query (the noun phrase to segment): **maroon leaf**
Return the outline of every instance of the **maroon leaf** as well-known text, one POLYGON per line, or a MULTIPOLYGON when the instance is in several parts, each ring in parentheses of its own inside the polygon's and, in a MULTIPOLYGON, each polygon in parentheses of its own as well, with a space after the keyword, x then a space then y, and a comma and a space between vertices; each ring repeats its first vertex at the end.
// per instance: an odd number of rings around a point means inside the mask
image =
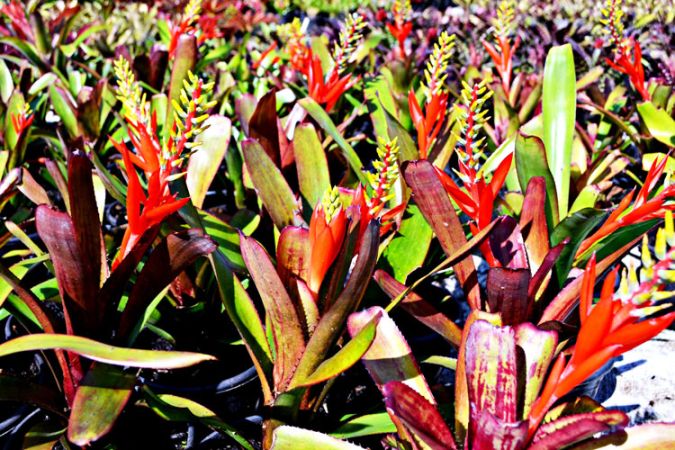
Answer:
MULTIPOLYGON (((412 195, 424 216, 434 231, 443 249, 447 255, 451 255, 464 245, 467 241, 464 231, 450 199, 437 175, 434 166, 427 160, 405 162, 403 166, 403 172, 405 180, 412 190, 412 195)), ((466 294, 470 306, 475 309, 481 307, 480 290, 474 264, 469 257, 452 266, 466 294)))
POLYGON ((199 230, 190 230, 185 233, 177 233, 169 235, 158 244, 150 255, 139 275, 130 295, 121 317, 118 336, 124 340, 138 320, 142 312, 154 298, 182 272, 190 266, 199 257, 208 255, 217 248, 216 244, 199 230))
POLYGON ((517 377, 515 333, 512 327, 499 327, 482 320, 478 320, 471 325, 465 345, 466 349, 465 363, 470 405, 476 408, 476 414, 485 411, 489 412, 499 419, 505 422, 513 422, 517 420, 517 396, 518 392, 517 377))
POLYGON ((530 271, 526 268, 514 269, 493 267, 488 270, 486 290, 487 292, 487 303, 492 313, 498 312, 501 313, 502 319, 504 325, 514 325, 527 321, 530 315, 532 307, 532 301, 528 294, 528 287, 530 283, 530 271))
POLYGON ((581 441, 592 436, 597 433, 608 431, 613 427, 618 426, 625 426, 628 422, 628 418, 623 412, 617 411, 601 411, 565 416, 544 424, 539 427, 533 438, 532 443, 528 450, 556 450, 581 441))
POLYGON ((105 310, 105 304, 100 303, 97 293, 103 281, 107 276, 107 269, 105 248, 102 244, 103 240, 92 178, 92 171, 93 167, 87 157, 75 154, 70 158, 68 166, 68 189, 70 201, 70 211, 79 255, 84 263, 81 268, 84 281, 83 285, 84 307, 95 329, 99 329, 105 310))
POLYGON ((264 149, 266 153, 276 166, 280 168, 280 153, 279 132, 277 126, 276 97, 276 90, 272 89, 259 100, 256 108, 249 122, 248 127, 249 137, 257 139, 264 149))
POLYGON ((550 279, 551 270, 555 264, 566 245, 569 243, 569 239, 567 238, 551 249, 549 251, 544 258, 536 272, 530 281, 528 292, 528 296, 536 301, 538 297, 546 288, 550 279))
MULTIPOLYGON (((417 320, 429 328, 433 330, 453 345, 459 347, 461 339, 461 329, 445 315, 440 312, 431 304, 414 292, 410 292, 401 302, 401 308, 417 320)), ((374 279, 390 298, 394 298, 404 292, 407 287, 382 270, 377 270, 374 275, 374 279)))
POLYGON ((434 449, 456 449, 456 445, 452 434, 437 409, 428 400, 404 383, 396 381, 391 381, 384 386, 385 404, 388 410, 425 444, 434 449))
POLYGON ((276 358, 274 366, 274 386, 279 393, 284 391, 305 349, 305 340, 300 320, 297 311, 265 249, 254 239, 241 235, 241 246, 242 256, 259 293, 265 309, 271 328, 276 350, 276 358))
POLYGON ((507 422, 500 419, 486 410, 482 410, 474 415, 472 409, 471 434, 471 450, 518 450, 523 448, 527 438, 528 425, 527 421, 507 422))
POLYGON ((519 224, 529 259, 530 268, 533 275, 538 270, 549 250, 549 236, 545 210, 546 196, 546 183, 544 177, 534 177, 529 180, 524 200, 519 224))
POLYGON ((529 269, 527 254, 520 228, 517 222, 512 217, 506 216, 500 222, 494 229, 489 241, 493 254, 501 264, 504 267, 512 269, 529 269))

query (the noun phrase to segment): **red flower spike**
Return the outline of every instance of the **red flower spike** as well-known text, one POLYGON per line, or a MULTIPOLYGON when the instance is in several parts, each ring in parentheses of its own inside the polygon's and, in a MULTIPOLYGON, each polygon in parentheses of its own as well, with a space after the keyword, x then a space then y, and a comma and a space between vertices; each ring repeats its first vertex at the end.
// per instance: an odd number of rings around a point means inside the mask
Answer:
POLYGON ((640 45, 637 41, 630 39, 627 44, 625 43, 619 46, 618 52, 613 61, 607 58, 605 60, 609 66, 618 71, 627 75, 631 84, 640 95, 644 101, 649 101, 651 97, 646 87, 645 80, 644 69, 642 63, 642 57, 640 45))
POLYGON ((398 42, 401 59, 406 58, 405 45, 405 41, 412 31, 412 22, 409 21, 411 10, 410 0, 394 0, 393 9, 394 22, 385 24, 392 35, 398 42))
POLYGON ((171 39, 169 46, 169 52, 170 56, 174 56, 180 36, 186 34, 198 36, 196 42, 200 45, 207 40, 222 37, 223 34, 217 29, 218 21, 218 17, 212 14, 206 15, 202 14, 202 0, 190 0, 186 5, 180 21, 177 25, 171 26, 172 30, 171 39))
POLYGON ((311 252, 309 268, 309 278, 307 284, 311 292, 316 299, 324 278, 339 252, 346 233, 347 223, 346 215, 341 203, 338 189, 334 188, 325 194, 323 200, 315 208, 310 222, 309 237, 311 252))

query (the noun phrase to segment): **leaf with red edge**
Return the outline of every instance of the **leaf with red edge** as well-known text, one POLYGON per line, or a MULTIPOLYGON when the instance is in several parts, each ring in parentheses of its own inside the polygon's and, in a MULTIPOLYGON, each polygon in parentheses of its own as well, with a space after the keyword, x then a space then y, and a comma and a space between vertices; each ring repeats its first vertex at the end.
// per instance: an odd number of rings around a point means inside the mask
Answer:
POLYGON ((507 422, 500 419, 486 410, 472 412, 471 432, 470 434, 471 450, 517 450, 522 449, 527 440, 527 434, 528 426, 527 421, 521 421, 507 422))
POLYGON ((625 426, 628 422, 628 418, 623 412, 617 411, 599 411, 565 416, 540 426, 532 439, 532 443, 528 450, 555 450, 566 447, 591 437, 598 433, 608 431, 617 426, 625 426))
POLYGON ((123 410, 132 394, 136 379, 135 375, 125 371, 121 368, 100 363, 94 363, 78 387, 76 393, 68 423, 68 440, 80 446, 85 446, 97 440, 108 433, 123 410))
MULTIPOLYGON (((410 292, 401 302, 400 307, 417 320, 436 332, 450 343, 457 347, 460 345, 462 331, 456 324, 445 315, 439 311, 430 303, 414 292, 410 292)), ((406 290, 406 286, 399 282, 391 276, 382 270, 377 270, 374 275, 374 279, 390 298, 395 298, 406 290)))
MULTIPOLYGON (((426 160, 404 162, 403 169, 404 178, 413 191, 413 196, 422 213, 433 229, 443 249, 447 255, 451 255, 467 242, 462 226, 451 202, 436 173, 434 166, 426 160)), ((475 267, 473 262, 469 257, 452 266, 467 296, 468 302, 472 308, 479 308, 481 304, 480 293, 475 267)))
POLYGON ((362 357, 363 363, 380 390, 386 395, 384 389, 386 384, 393 381, 401 381, 432 403, 436 403, 429 387, 406 340, 394 322, 382 308, 376 306, 350 315, 348 322, 348 331, 353 338, 370 322, 379 317, 379 321, 377 325, 375 338, 367 352, 362 357))
POLYGON ((216 244, 199 230, 190 230, 185 233, 177 233, 169 235, 155 247, 137 278, 121 317, 118 336, 122 339, 126 338, 128 334, 139 319, 142 312, 154 298, 180 274, 200 257, 210 254, 217 248, 216 244))
POLYGON ((276 348, 276 357, 274 367, 274 383, 277 391, 284 391, 293 374, 294 370, 305 350, 305 339, 298 313, 265 249, 253 238, 242 236, 241 241, 242 256, 261 298, 272 330, 272 334, 276 348))
POLYGON ((504 325, 515 325, 524 322, 528 320, 532 310, 532 300, 528 293, 528 289, 530 281, 530 272, 527 268, 514 269, 493 267, 488 270, 486 290, 487 292, 487 304, 493 313, 500 313, 504 325))
POLYGON ((556 186, 554 179, 549 169, 549 166, 543 141, 539 138, 535 136, 527 136, 519 133, 516 138, 515 149, 516 169, 521 188, 526 188, 529 184, 530 179, 534 177, 544 177, 546 189, 545 210, 549 230, 559 222, 559 210, 556 186))
POLYGON ((600 449, 615 450, 675 450, 675 424, 657 423, 650 423, 624 429, 605 436, 574 447, 574 450, 596 450, 600 449))
POLYGON ((549 250, 538 269, 531 279, 528 289, 528 294, 536 302, 548 286, 551 278, 552 270, 559 257, 566 245, 570 242, 567 239, 549 250))
POLYGON ((280 161, 280 149, 277 122, 276 99, 276 90, 272 89, 260 99, 250 119, 248 126, 249 137, 257 140, 261 145, 267 155, 278 168, 280 161))
POLYGON ((466 349, 465 359, 469 398, 470 404, 475 407, 477 412, 484 411, 489 412, 505 422, 513 422, 517 420, 518 375, 516 361, 515 333, 512 327, 499 327, 479 319, 470 326, 468 336, 465 343, 466 349))
POLYGON ((392 381, 385 384, 382 388, 385 399, 385 404, 389 412, 403 423, 405 427, 413 433, 415 438, 420 440, 423 444, 433 449, 457 449, 454 437, 435 406, 408 385, 399 381, 392 381))
POLYGON ((542 176, 531 177, 528 183, 519 224, 529 258, 530 268, 533 276, 543 262, 549 250, 549 238, 545 212, 546 198, 546 181, 542 176))

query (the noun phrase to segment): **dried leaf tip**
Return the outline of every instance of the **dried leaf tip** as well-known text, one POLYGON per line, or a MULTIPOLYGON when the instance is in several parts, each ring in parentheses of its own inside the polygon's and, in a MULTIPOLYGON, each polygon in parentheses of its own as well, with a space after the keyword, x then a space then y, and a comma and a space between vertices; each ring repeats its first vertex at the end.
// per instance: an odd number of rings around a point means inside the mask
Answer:
POLYGON ((339 36, 338 42, 336 42, 333 53, 333 58, 338 75, 342 74, 345 70, 347 66, 352 60, 356 50, 363 38, 363 31, 367 25, 362 14, 355 13, 347 16, 344 27, 339 36))
POLYGON ((454 34, 449 34, 443 31, 440 36, 438 42, 434 45, 434 49, 427 63, 425 74, 425 79, 426 83, 424 87, 427 103, 431 102, 432 97, 440 95, 445 92, 445 80, 447 76, 447 71, 448 63, 453 52, 456 38, 454 34))

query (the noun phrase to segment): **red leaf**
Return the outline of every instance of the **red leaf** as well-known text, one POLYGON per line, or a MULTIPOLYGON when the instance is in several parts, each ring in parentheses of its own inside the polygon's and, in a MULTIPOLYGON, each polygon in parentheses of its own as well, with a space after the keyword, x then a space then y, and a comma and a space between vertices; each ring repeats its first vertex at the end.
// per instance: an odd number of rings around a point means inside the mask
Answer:
POLYGON ((384 387, 385 405, 390 412, 402 421, 404 425, 429 447, 435 449, 456 449, 454 438, 437 409, 422 396, 404 383, 395 381, 387 383, 384 387))
POLYGON ((528 183, 519 224, 523 237, 529 258, 530 268, 534 275, 543 261, 549 250, 549 238, 545 212, 546 196, 546 183, 544 177, 532 177, 528 183))
POLYGON ((489 240, 491 251, 503 267, 514 269, 529 269, 526 250, 518 223, 511 217, 505 216, 495 228, 489 240))
POLYGON ((497 268, 489 268, 487 279, 487 303, 492 313, 498 312, 502 315, 503 325, 514 325, 528 321, 532 308, 532 299, 528 294, 528 289, 530 281, 530 273, 528 269, 519 269, 497 268))
POLYGON ((257 139, 264 149, 266 153, 278 168, 280 163, 280 148, 277 124, 276 97, 276 90, 272 89, 259 100, 255 110, 249 122, 249 137, 257 139))
POLYGON ((541 425, 533 437, 532 443, 528 450, 555 450, 566 447, 573 444, 590 437, 597 433, 608 431, 613 427, 618 426, 625 426, 628 422, 628 418, 623 412, 617 411, 601 411, 565 416, 551 422, 541 425))
POLYGON ((483 410, 472 416, 470 441, 471 443, 470 450, 518 450, 523 448, 527 440, 527 421, 505 422, 487 411, 483 410))
POLYGON ((300 227, 290 226, 285 228, 281 231, 277 245, 277 271, 283 283, 287 286, 292 275, 296 276, 304 280, 308 280, 310 254, 309 233, 307 229, 300 227))

